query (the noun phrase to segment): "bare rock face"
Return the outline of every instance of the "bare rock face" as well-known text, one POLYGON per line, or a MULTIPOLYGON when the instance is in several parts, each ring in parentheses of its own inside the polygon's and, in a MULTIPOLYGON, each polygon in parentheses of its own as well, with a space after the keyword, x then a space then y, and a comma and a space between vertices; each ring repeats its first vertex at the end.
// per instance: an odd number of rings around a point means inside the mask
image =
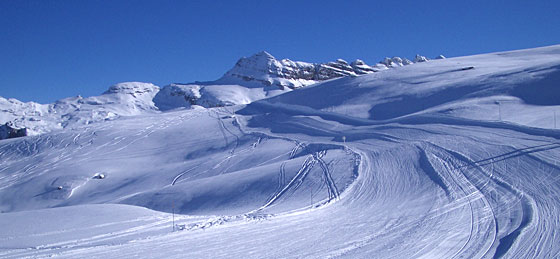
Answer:
POLYGON ((367 74, 375 72, 377 72, 377 70, 372 67, 368 65, 363 61, 359 59, 356 60, 350 64, 357 75, 367 74))
POLYGON ((330 62, 323 64, 316 64, 316 72, 314 80, 321 81, 340 77, 349 76, 355 76, 357 75, 353 67, 344 60, 339 59, 334 62, 330 62))
POLYGON ((12 123, 8 122, 3 125, 0 126, 0 139, 5 139, 21 137, 27 136, 27 129, 25 128, 18 128, 14 127, 12 123))

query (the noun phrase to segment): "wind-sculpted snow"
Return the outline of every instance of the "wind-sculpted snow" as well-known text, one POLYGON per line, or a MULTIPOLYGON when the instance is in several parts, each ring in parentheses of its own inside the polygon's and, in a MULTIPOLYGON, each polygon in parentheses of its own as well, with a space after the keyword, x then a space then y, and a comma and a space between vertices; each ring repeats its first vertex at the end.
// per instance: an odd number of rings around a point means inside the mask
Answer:
POLYGON ((552 97, 559 94, 554 84, 560 59, 560 46, 433 61, 358 77, 340 79, 246 105, 179 110, 122 118, 40 135, 1 141, 0 146, 0 222, 0 257, 14 258, 60 256, 64 258, 114 258, 118 257, 185 258, 555 258, 560 255, 560 219, 560 132, 551 125, 551 113, 559 108, 552 97), (539 89, 543 96, 529 92, 526 88, 539 89), (408 108, 402 100, 412 100, 408 108))

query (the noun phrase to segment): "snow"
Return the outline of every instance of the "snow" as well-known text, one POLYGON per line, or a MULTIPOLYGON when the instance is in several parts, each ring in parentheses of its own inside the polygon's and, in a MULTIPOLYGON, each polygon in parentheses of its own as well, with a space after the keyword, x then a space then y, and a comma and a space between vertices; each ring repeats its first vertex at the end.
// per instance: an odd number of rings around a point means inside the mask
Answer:
POLYGON ((37 135, 69 127, 79 126, 102 121, 111 120, 123 116, 129 116, 155 112, 157 109, 152 100, 160 88, 150 83, 134 82, 126 82, 113 85, 106 92, 99 96, 85 97, 79 96, 66 98, 51 104, 40 104, 32 102, 24 103, 14 99, 5 99, 0 96, 0 123, 4 123, 9 122, 17 128, 27 128, 29 135, 37 135))
POLYGON ((204 85, 190 84, 172 84, 162 88, 162 89, 154 98, 155 105, 162 111, 166 111, 178 108, 191 108, 191 106, 196 105, 208 108, 228 106, 240 104, 247 104, 251 102, 284 93, 285 91, 276 88, 254 87, 248 87, 232 84, 208 84, 204 85))
MULTIPOLYGON (((188 109, 198 107, 210 108, 246 104, 259 100, 279 95, 294 89, 342 77, 368 74, 394 67, 412 64, 410 60, 394 57, 389 66, 380 63, 372 67, 361 60, 356 60, 350 64, 342 59, 331 62, 316 64, 285 59, 278 60, 268 53, 263 51, 249 57, 241 58, 234 67, 217 80, 206 82, 198 82, 186 84, 178 83, 169 84, 161 88, 150 83, 138 82, 125 82, 116 84, 112 86, 100 96, 83 97, 79 95, 59 100, 52 104, 40 104, 32 102, 24 103, 14 99, 7 99, 0 97, 0 125, 8 123, 11 128, 20 129, 26 128, 27 135, 38 135, 71 127, 76 127, 116 119, 121 117, 132 116, 176 109, 188 109)), ((10 136, 5 129, 0 134, 0 139, 4 139, 10 136)))
MULTIPOLYGON (((294 90, 267 95, 267 87, 252 87, 235 84, 175 84, 160 89, 151 85, 136 83, 115 86, 100 97, 67 99, 58 103, 61 110, 80 109, 70 113, 75 121, 91 120, 97 122, 68 127, 38 135, 0 141, 0 257, 13 258, 31 257, 96 258, 145 257, 156 258, 367 258, 371 257, 388 258, 554 258, 559 256, 560 175, 560 132, 554 118, 560 111, 560 90, 557 86, 560 64, 560 45, 543 48, 433 60, 362 75, 331 80, 294 90), (108 105, 115 114, 127 114, 107 120, 94 119, 88 109, 98 104, 108 105), (223 101, 224 107, 200 106, 201 100, 223 101), (197 98, 194 105, 186 96, 197 98)), ((46 106, 18 103, 32 111, 46 106)), ((359 66, 361 62, 353 62, 347 66, 359 66)))

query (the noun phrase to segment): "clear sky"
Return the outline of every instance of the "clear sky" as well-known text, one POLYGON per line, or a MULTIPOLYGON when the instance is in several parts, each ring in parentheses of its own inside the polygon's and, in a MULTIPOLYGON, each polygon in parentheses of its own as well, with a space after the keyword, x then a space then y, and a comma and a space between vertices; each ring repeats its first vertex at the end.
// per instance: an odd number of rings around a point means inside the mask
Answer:
POLYGON ((373 1, 286 1, 165 1, 119 0, 115 1, 35 0, 0 0, 0 96, 44 103, 79 94, 85 96, 98 95, 115 83, 127 81, 151 82, 161 86, 171 83, 213 80, 219 78, 241 58, 265 49, 276 57, 309 62, 324 62, 342 58, 350 61, 359 58, 370 64, 376 63, 386 56, 414 57, 416 53, 431 57, 441 54, 449 57, 560 44, 560 0, 517 0, 373 1))

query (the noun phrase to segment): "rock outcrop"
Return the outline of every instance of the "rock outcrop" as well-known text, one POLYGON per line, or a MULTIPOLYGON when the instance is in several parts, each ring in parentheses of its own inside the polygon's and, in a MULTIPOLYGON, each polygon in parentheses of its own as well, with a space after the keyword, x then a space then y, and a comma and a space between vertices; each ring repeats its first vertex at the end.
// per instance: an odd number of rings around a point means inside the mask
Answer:
POLYGON ((23 137, 28 135, 28 132, 26 128, 18 128, 14 127, 12 123, 8 122, 3 125, 0 125, 0 139, 5 139, 12 138, 23 137))

